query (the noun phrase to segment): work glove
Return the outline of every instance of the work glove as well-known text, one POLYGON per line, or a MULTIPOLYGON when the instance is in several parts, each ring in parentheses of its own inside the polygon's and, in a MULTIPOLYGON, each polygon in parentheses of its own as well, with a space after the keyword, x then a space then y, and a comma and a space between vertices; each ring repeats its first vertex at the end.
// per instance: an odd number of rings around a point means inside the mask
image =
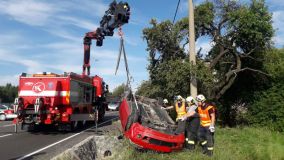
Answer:
POLYGON ((185 116, 181 116, 183 117, 179 118, 181 121, 184 121, 188 118, 185 116))
POLYGON ((210 132, 214 133, 215 132, 215 128, 214 125, 210 125, 209 130, 210 132))

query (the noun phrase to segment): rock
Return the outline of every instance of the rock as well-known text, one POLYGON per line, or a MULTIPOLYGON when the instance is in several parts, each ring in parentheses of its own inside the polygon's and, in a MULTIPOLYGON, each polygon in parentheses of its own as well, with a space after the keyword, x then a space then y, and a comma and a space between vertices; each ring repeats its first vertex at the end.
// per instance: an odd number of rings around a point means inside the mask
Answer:
POLYGON ((121 150, 124 146, 123 145, 123 140, 117 138, 119 137, 115 136, 94 136, 95 142, 96 140, 97 152, 97 158, 100 159, 119 159, 121 150))
POLYGON ((62 153, 51 159, 54 160, 71 160, 69 159, 76 160, 83 160, 81 159, 88 160, 92 160, 96 159, 96 144, 93 136, 91 136, 89 137, 83 141, 69 149, 68 149, 62 153))
POLYGON ((122 152, 120 152, 123 148, 123 139, 119 139, 118 136, 114 136, 105 135, 101 136, 91 136, 86 139, 73 147, 67 150, 53 158, 52 160, 71 160, 69 159, 76 160, 85 160, 104 159, 123 159, 123 155, 119 154, 122 152))

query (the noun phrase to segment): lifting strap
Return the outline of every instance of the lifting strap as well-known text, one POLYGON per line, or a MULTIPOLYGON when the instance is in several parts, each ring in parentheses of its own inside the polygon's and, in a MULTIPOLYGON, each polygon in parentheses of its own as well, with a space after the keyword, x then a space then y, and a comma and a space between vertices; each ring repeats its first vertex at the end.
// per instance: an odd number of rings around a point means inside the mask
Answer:
POLYGON ((125 50, 124 43, 123 34, 121 26, 120 26, 118 30, 119 30, 118 33, 120 37, 120 42, 119 53, 118 57, 117 62, 115 73, 116 76, 119 67, 120 61, 122 54, 123 54, 124 61, 125 63, 125 67, 127 78, 126 88, 132 95, 133 98, 137 109, 138 109, 138 105, 133 91, 132 90, 131 84, 131 80, 133 80, 132 76, 130 74, 127 58, 125 50))

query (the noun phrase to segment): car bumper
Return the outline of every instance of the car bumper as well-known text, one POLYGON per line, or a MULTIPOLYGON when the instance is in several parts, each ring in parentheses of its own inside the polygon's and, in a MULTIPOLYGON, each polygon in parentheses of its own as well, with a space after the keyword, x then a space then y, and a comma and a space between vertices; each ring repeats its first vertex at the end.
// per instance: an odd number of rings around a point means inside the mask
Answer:
POLYGON ((17 115, 15 114, 6 114, 6 119, 10 119, 17 118, 17 115))
POLYGON ((118 110, 118 108, 116 108, 108 107, 109 110, 118 110))
POLYGON ((129 138, 131 142, 135 144, 139 147, 145 149, 149 149, 161 152, 170 152, 178 150, 182 150, 184 142, 185 139, 184 134, 175 135, 167 134, 145 127, 138 123, 133 123, 129 129, 130 130, 125 131, 125 136, 129 138))

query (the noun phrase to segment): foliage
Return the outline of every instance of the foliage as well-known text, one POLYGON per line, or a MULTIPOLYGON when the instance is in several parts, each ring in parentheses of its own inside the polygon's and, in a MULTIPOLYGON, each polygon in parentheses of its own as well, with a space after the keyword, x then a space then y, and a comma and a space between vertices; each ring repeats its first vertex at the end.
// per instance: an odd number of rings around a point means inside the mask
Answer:
POLYGON ((284 48, 282 49, 273 49, 268 52, 264 55, 264 67, 266 70, 271 76, 275 83, 276 82, 283 82, 284 78, 284 48))
POLYGON ((112 93, 112 96, 117 97, 121 96, 124 92, 125 87, 126 87, 124 83, 120 85, 115 88, 114 89, 112 93))
POLYGON ((231 160, 240 159, 279 159, 279 160, 284 158, 284 154, 282 151, 284 148, 284 138, 283 134, 275 132, 270 131, 265 129, 247 128, 217 128, 215 135, 215 139, 214 156, 210 158, 206 156, 201 153, 201 148, 198 146, 196 150, 190 152, 185 149, 181 151, 169 153, 159 153, 151 151, 147 151, 143 152, 136 150, 133 147, 129 142, 125 144, 126 148, 120 155, 124 155, 124 159, 142 160, 146 159, 157 160, 161 159, 165 160, 180 159, 178 160, 197 159, 209 159, 224 160, 233 159, 231 160))
POLYGON ((187 96, 187 94, 189 91, 190 68, 190 64, 188 61, 184 61, 177 59, 179 60, 170 60, 169 59, 167 63, 161 63, 161 64, 157 66, 155 70, 153 70, 152 80, 144 82, 138 89, 137 94, 150 97, 152 98, 161 97, 169 99, 172 99, 177 95, 187 96))
POLYGON ((10 103, 15 101, 13 100, 17 97, 18 93, 18 88, 17 86, 13 86, 9 83, 4 86, 0 86, 0 98, 2 101, 2 103, 10 103))
POLYGON ((155 76, 155 70, 158 70, 158 65, 169 60, 174 59, 178 59, 185 58, 184 49, 179 46, 180 44, 183 40, 186 33, 185 30, 187 30, 186 25, 186 21, 183 20, 176 23, 177 24, 172 24, 169 20, 159 23, 154 19, 152 19, 149 23, 153 26, 150 28, 145 28, 143 31, 143 38, 146 39, 148 45, 147 50, 148 52, 149 50, 149 60, 150 64, 148 66, 148 71, 149 69, 151 79, 155 79, 152 77, 155 76))
POLYGON ((254 100, 249 108, 247 118, 250 124, 261 126, 265 126, 271 129, 284 132, 284 74, 284 49, 275 49, 268 52, 265 56, 265 67, 267 71, 271 74, 272 80, 271 78, 272 83, 271 87, 256 94, 254 100))
POLYGON ((275 84, 274 86, 267 90, 262 92, 258 95, 257 95, 255 100, 251 107, 249 109, 248 117, 249 123, 258 126, 264 126, 270 129, 283 132, 284 130, 284 85, 283 83, 281 84, 275 84))
POLYGON ((148 81, 143 81, 138 88, 136 92, 137 95, 144 96, 151 98, 155 98, 158 96, 155 96, 159 93, 161 93, 160 88, 160 86, 158 85, 153 85, 150 80, 146 80, 148 81))

